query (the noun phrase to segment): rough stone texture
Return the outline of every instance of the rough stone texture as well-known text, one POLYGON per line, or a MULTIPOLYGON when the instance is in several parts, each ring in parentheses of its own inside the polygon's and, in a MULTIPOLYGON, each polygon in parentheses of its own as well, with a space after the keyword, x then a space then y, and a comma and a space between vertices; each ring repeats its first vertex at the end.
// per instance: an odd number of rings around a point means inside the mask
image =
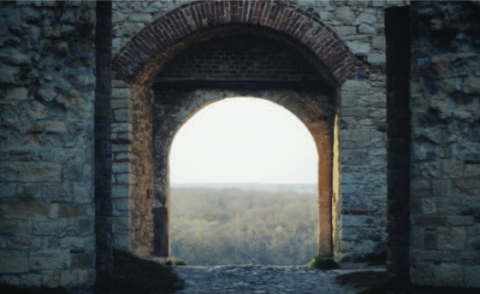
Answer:
MULTIPOLYGON (((83 222, 92 222, 94 218, 93 201, 93 128, 95 73, 95 1, 83 1, 74 5, 69 1, 48 3, 44 1, 3 1, 0 5, 0 145, 1 149, 0 168, 1 195, 0 200, 0 274, 2 282, 33 287, 58 287, 61 281, 59 271, 66 270, 76 271, 80 267, 71 263, 79 252, 93 254, 95 250, 94 231, 76 230, 83 222)), ((95 266, 91 264, 81 269, 87 272, 86 279, 78 280, 77 284, 62 284, 67 287, 81 287, 86 291, 94 284, 95 266)))
MULTIPOLYGON (((334 255, 337 259, 352 258, 385 248, 386 204, 386 100, 384 8, 405 5, 404 1, 186 1, 115 1, 112 19, 114 25, 112 51, 117 54, 113 61, 117 79, 112 82, 112 146, 113 244, 141 255, 151 254, 155 243, 152 206, 168 206, 168 177, 153 168, 154 159, 165 167, 169 158, 153 144, 153 110, 166 119, 173 113, 200 108, 206 102, 221 99, 216 94, 249 93, 213 87, 209 91, 190 89, 179 104, 194 100, 195 104, 158 109, 150 83, 186 50, 204 42, 242 34, 280 43, 317 71, 318 76, 299 73, 286 76, 291 81, 318 80, 339 93, 329 94, 328 106, 336 110, 327 128, 332 135, 333 157, 333 188, 320 194, 331 196, 334 255)), ((94 170, 93 153, 94 53, 95 1, 28 1, 0 3, 0 182, 0 269, 1 281, 17 285, 78 287, 85 289, 93 285, 95 274, 93 258, 95 253, 93 186, 94 170)), ((478 222, 480 205, 480 179, 479 84, 479 4, 474 1, 466 2, 411 2, 411 79, 410 83, 411 139, 410 190, 410 203, 411 225, 409 246, 410 278, 414 293, 441 293, 449 290, 465 293, 478 290, 480 234, 478 222)), ((258 79, 264 74, 271 83, 284 75, 283 68, 261 68, 256 76, 236 64, 229 74, 222 68, 222 75, 249 75, 258 79), (269 76, 268 70, 278 71, 278 77, 269 76)), ((283 89, 271 99, 298 113, 307 108, 288 104, 287 96, 296 97, 300 105, 306 94, 283 89)), ((164 76, 162 80, 196 78, 193 72, 171 67, 172 77, 164 76)), ((196 73, 218 82, 213 69, 201 66, 196 73)), ((396 149, 394 162, 405 164, 404 151, 396 149)), ((406 254, 390 252, 389 261, 406 260, 406 254)), ((167 146, 174 133, 159 138, 160 145, 167 146)), ((404 248, 407 238, 387 240, 404 248)), ((162 105, 177 105, 161 95, 162 105)), ((396 205, 389 206, 389 214, 400 211, 396 205)), ((261 97, 268 92, 249 92, 261 97)), ((398 165, 393 170, 409 173, 398 165)), ((278 51, 277 58, 288 63, 278 51)), ((410 124, 398 123, 404 129, 410 124)))
POLYGON ((480 24, 480 7, 476 2, 412 2, 410 10, 411 24, 411 81, 410 85, 412 121, 411 207, 412 223, 410 250, 410 280, 413 285, 422 287, 414 288, 415 293, 442 293, 455 286, 457 293, 468 293, 462 287, 479 288, 480 275, 478 268, 480 261, 473 253, 476 248, 478 232, 475 221, 480 213, 479 190, 480 177, 476 171, 480 156, 477 136, 479 114, 477 84, 480 62, 478 41, 480 24), (428 202, 433 209, 421 209, 422 203, 428 202), (413 239, 423 235, 425 242, 413 242, 413 239))

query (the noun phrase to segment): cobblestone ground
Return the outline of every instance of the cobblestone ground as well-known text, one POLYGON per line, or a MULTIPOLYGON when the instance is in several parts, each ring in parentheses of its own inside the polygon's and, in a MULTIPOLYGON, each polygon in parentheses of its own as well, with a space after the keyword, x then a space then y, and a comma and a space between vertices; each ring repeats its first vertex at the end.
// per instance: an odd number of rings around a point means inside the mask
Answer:
POLYGON ((177 292, 182 294, 197 293, 284 293, 306 294, 308 293, 331 294, 353 294, 356 292, 351 289, 334 284, 334 278, 342 273, 351 272, 350 270, 316 271, 307 266, 246 266, 217 266, 209 267, 199 266, 175 267, 175 270, 184 281, 184 289, 177 292))

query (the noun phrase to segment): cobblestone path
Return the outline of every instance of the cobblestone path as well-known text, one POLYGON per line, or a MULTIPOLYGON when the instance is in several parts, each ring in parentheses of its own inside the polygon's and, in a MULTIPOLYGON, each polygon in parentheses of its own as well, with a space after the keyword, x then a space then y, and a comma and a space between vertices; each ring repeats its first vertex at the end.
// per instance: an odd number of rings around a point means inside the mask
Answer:
POLYGON ((266 293, 283 293, 308 294, 312 293, 325 294, 354 294, 355 291, 338 285, 334 283, 334 279, 337 275, 352 271, 348 270, 318 271, 314 270, 307 266, 246 266, 214 266, 210 267, 204 266, 176 266, 175 270, 184 281, 184 289, 177 292, 181 294, 200 293, 253 293, 257 294, 266 293))

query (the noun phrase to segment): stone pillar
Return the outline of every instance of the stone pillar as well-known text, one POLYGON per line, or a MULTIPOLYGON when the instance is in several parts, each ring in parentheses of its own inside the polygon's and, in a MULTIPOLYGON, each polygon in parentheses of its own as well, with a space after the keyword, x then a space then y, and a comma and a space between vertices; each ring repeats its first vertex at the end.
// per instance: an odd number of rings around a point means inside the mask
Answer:
POLYGON ((169 217, 168 212, 168 207, 164 206, 158 207, 153 208, 154 222, 154 255, 161 257, 170 257, 171 253, 170 238, 169 217))
POLYGON ((388 153, 387 172, 387 182, 388 186, 387 195, 387 254, 388 258, 387 265, 388 274, 387 279, 389 290, 395 293, 400 293, 409 287, 409 234, 410 230, 409 221, 409 204, 410 196, 409 192, 410 172, 410 99, 409 90, 410 65, 409 14, 409 7, 395 7, 386 9, 385 14, 387 52, 387 149, 388 153))
POLYGON ((318 194, 319 200, 318 202, 319 206, 319 232, 318 255, 326 257, 330 257, 333 253, 332 232, 332 178, 333 156, 332 147, 333 149, 333 142, 332 138, 333 130, 332 124, 322 120, 318 129, 318 133, 314 134, 318 150, 319 158, 318 194))

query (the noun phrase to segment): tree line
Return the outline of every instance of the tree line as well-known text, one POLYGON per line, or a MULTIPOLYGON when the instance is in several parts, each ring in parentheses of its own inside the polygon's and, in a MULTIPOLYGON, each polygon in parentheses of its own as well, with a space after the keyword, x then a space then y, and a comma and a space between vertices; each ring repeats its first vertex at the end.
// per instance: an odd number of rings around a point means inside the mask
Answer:
POLYGON ((172 210, 171 229, 172 243, 172 255, 179 259, 186 261, 188 265, 218 265, 241 264, 272 265, 303 265, 310 261, 317 251, 318 210, 316 193, 301 193, 289 191, 264 191, 246 190, 235 188, 218 189, 210 188, 172 188, 171 198, 172 210))

